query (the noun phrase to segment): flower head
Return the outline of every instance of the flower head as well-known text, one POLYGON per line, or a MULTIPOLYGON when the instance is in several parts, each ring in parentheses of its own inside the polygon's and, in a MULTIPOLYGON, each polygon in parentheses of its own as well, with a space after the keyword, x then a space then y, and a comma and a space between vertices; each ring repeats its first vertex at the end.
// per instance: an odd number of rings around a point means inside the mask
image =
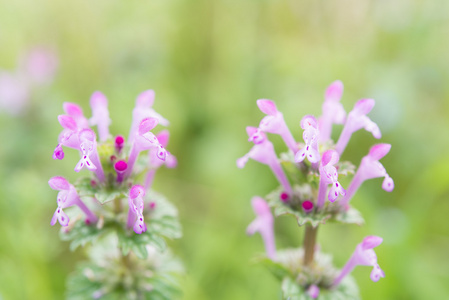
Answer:
POLYGON ((144 205, 144 201, 143 197, 145 196, 145 190, 142 186, 138 185, 134 185, 131 189, 129 193, 129 200, 128 227, 130 228, 132 227, 137 234, 141 234, 147 230, 147 227, 144 221, 143 213, 144 205))
POLYGON ((251 202, 253 207, 253 209, 256 214, 256 219, 248 226, 247 230, 247 234, 252 235, 257 232, 260 233, 264 241, 268 258, 275 259, 276 254, 276 250, 274 238, 274 230, 273 228, 274 224, 274 220, 269 207, 265 200, 259 197, 254 197, 251 202))
POLYGON ((315 117, 309 115, 305 115, 301 121, 301 127, 304 131, 303 134, 303 138, 306 144, 303 148, 298 151, 295 156, 295 162, 299 163, 303 161, 306 157, 312 163, 317 163, 320 159, 320 155, 318 149, 318 140, 319 132, 316 121, 315 117))
POLYGON ((295 141, 289 129, 284 120, 283 115, 277 108, 274 102, 270 100, 265 99, 257 100, 257 104, 260 110, 267 115, 261 121, 259 125, 260 130, 266 132, 280 135, 290 150, 291 150, 295 153, 297 150, 297 146, 295 141))
POLYGON ((349 113, 342 132, 336 146, 336 151, 341 155, 346 147, 352 134, 357 131, 363 128, 368 131, 372 133, 375 138, 377 139, 381 138, 381 133, 379 127, 366 115, 371 111, 375 104, 375 101, 372 99, 360 99, 355 105, 352 111, 349 113))
POLYGON ((377 236, 368 236, 361 242, 363 243, 358 244, 353 254, 349 260, 335 280, 334 282, 334 286, 337 286, 345 276, 351 272, 357 265, 369 266, 373 267, 370 277, 372 281, 377 282, 381 277, 385 277, 385 273, 383 271, 379 266, 377 261, 377 257, 373 249, 378 246, 383 242, 382 238, 377 236))
POLYGON ((319 121, 319 128, 320 132, 319 141, 325 141, 331 139, 332 125, 335 124, 344 124, 346 117, 346 113, 343 106, 340 102, 341 97, 343 93, 343 83, 338 80, 332 83, 327 89, 325 93, 325 100, 322 106, 322 115, 319 121))
POLYGON ((350 200, 362 183, 366 180, 380 177, 384 177, 382 188, 388 192, 393 191, 394 187, 394 182, 393 180, 386 171, 386 170, 383 166, 379 161, 382 158, 389 152, 391 148, 391 144, 377 144, 372 147, 367 155, 363 157, 360 165, 349 187, 346 195, 341 201, 341 205, 347 205, 350 200))

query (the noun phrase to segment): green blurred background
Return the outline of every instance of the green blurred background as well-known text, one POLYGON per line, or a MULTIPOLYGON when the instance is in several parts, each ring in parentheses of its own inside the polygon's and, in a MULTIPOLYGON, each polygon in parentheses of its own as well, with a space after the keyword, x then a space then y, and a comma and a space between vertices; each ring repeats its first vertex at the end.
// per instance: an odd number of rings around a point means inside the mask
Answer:
MULTIPOLYGON (((235 160, 250 149, 244 126, 258 124, 263 115, 256 106, 256 98, 274 99, 296 138, 302 137, 299 122, 304 114, 320 115, 324 90, 333 80, 340 79, 346 84, 342 102, 348 112, 361 97, 372 97, 378 102, 370 115, 383 131, 382 142, 393 144, 391 152, 381 161, 397 184, 393 193, 381 190, 381 179, 366 181, 352 202, 364 215, 367 224, 361 227, 337 225, 322 226, 318 237, 322 250, 333 254, 336 266, 341 267, 365 235, 384 236, 384 242, 377 250, 379 262, 387 277, 374 284, 369 278, 370 268, 360 266, 353 274, 359 285, 363 299, 443 299, 449 296, 449 200, 449 137, 449 2, 444 0, 426 1, 347 0, 335 1, 216 0, 92 1, 21 0, 13 1, 0 0, 0 69, 14 70, 20 53, 36 45, 49 45, 57 49, 61 66, 52 86, 34 90, 28 108, 19 116, 0 114, 0 299, 63 299, 66 276, 83 257, 81 249, 72 254, 58 236, 59 226, 49 226, 57 195, 46 185, 50 176, 61 175, 73 180, 78 176, 72 170, 78 159, 76 151, 67 151, 64 161, 54 161, 51 156, 61 129, 57 121, 64 101, 78 102, 90 116, 88 101, 92 91, 101 90, 109 99, 113 134, 128 134, 135 95, 148 88, 156 90, 155 109, 171 121, 171 139, 168 149, 179 158, 179 168, 172 170, 164 169, 157 173, 155 189, 167 195, 179 208, 185 237, 170 244, 185 263, 187 273, 182 283, 183 299, 279 299, 279 284, 264 267, 251 263, 252 256, 264 251, 260 236, 246 237, 245 228, 254 217, 250 204, 252 195, 265 195, 278 183, 266 166, 251 161, 243 170, 236 169, 235 160)), ((288 216, 276 220, 277 248, 298 247, 304 234, 288 216)), ((357 164, 376 140, 368 133, 360 131, 354 135, 342 158, 357 164)), ((278 151, 286 148, 278 136, 270 136, 278 151)), ((336 127, 333 137, 337 138, 341 127, 336 127)))

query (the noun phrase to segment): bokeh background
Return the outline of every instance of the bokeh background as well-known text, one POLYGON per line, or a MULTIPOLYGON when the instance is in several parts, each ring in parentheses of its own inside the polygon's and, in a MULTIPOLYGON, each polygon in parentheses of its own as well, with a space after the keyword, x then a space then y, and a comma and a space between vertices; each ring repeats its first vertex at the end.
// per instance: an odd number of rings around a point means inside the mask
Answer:
MULTIPOLYGON (((24 109, 15 116, 0 110, 0 299, 63 299, 66 277, 83 257, 81 249, 71 254, 67 243, 59 241, 58 226, 49 225, 55 206, 55 192, 48 187, 47 180, 56 174, 74 180, 77 176, 72 170, 78 158, 74 151, 67 151, 64 161, 54 161, 51 156, 61 129, 57 121, 64 101, 78 102, 90 116, 89 98, 93 91, 100 90, 108 96, 114 134, 128 134, 136 94, 150 88, 156 91, 155 109, 171 121, 169 150, 179 158, 179 168, 162 170, 157 174, 155 189, 167 195, 179 208, 185 237, 170 244, 184 261, 187 273, 182 282, 183 299, 279 299, 279 284, 264 267, 252 263, 252 256, 264 251, 260 236, 247 237, 244 230, 254 216, 249 202, 253 195, 264 195, 276 187, 277 182, 266 166, 251 161, 243 170, 236 169, 235 160, 250 149, 244 126, 258 124, 263 115, 256 106, 256 99, 268 98, 276 101, 296 139, 302 137, 299 122, 304 114, 320 115, 324 90, 333 80, 340 79, 346 84, 342 102, 348 112, 357 99, 371 97, 378 101, 370 115, 383 131, 382 142, 393 144, 391 152, 381 161, 397 184, 393 193, 381 190, 382 178, 365 182, 352 202, 363 214, 367 224, 361 227, 329 224, 320 228, 318 237, 322 250, 333 254, 336 266, 341 267, 365 235, 380 235, 385 241, 376 251, 387 277, 374 284, 369 278, 370 267, 359 267, 353 274, 359 285, 363 299, 443 299, 449 296, 449 200, 449 137, 449 2, 444 0, 424 1, 349 0, 331 1, 218 0, 92 1, 21 0, 13 1, 0 0, 0 70, 14 73, 21 55, 37 45, 54 48, 59 58, 59 67, 54 82, 34 88, 24 109)), ((303 229, 296 226, 294 218, 284 217, 276 220, 277 248, 298 247, 303 237, 303 229)), ((357 164, 376 140, 367 132, 359 131, 354 135, 342 158, 357 164)), ((277 136, 270 136, 278 151, 286 148, 277 136)), ((335 126, 333 138, 337 138, 341 127, 335 126)))

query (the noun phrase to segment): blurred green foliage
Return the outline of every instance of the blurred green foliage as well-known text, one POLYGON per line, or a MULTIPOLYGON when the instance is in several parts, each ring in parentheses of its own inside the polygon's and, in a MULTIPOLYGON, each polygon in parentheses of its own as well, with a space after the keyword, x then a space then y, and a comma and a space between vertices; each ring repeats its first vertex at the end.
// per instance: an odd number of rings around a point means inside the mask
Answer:
MULTIPOLYGON (((366 223, 363 227, 330 224, 321 228, 318 237, 322 250, 333 254, 336 266, 341 267, 364 236, 373 234, 384 237, 384 243, 375 250, 387 277, 374 284, 369 278, 370 269, 361 267, 353 273, 364 299, 439 299, 449 294, 449 258, 449 227, 446 222, 449 211, 449 137, 449 76, 448 1, 290 0, 197 0, 113 1, 0 0, 0 69, 14 70, 19 55, 34 45, 51 45, 58 50, 60 62, 58 76, 52 85, 34 91, 28 109, 18 117, 0 114, 0 299, 62 299, 64 294, 66 276, 75 269, 75 263, 83 259, 83 251, 69 252, 69 243, 58 240, 58 226, 49 226, 56 204, 56 193, 47 186, 47 179, 59 174, 73 180, 79 176, 73 172, 78 153, 68 150, 64 161, 53 161, 51 157, 60 129, 56 116, 62 113, 62 102, 78 102, 89 116, 88 99, 93 91, 100 90, 108 96, 112 121, 111 131, 116 134, 128 134, 135 95, 148 88, 156 90, 155 109, 171 121, 171 139, 168 149, 179 158, 179 168, 158 171, 154 189, 166 195, 178 206, 184 230, 184 239, 170 243, 185 263, 187 274, 183 283, 184 299, 278 299, 280 284, 262 267, 252 263, 252 256, 264 250, 260 237, 246 237, 245 228, 254 217, 249 200, 254 195, 264 195, 276 187, 276 179, 265 166, 252 162, 242 170, 236 169, 235 160, 252 147, 246 140, 245 126, 258 124, 262 115, 255 104, 256 98, 274 99, 297 139, 301 137, 299 122, 304 114, 320 114, 324 90, 334 79, 341 79, 346 86, 342 102, 348 112, 357 99, 370 96, 378 101, 371 115, 383 132, 382 142, 393 144, 392 151, 381 161, 397 184, 393 194, 381 190, 381 179, 366 182, 353 200, 355 207, 363 213, 366 223)), ((304 230, 298 229, 293 218, 281 217, 275 222, 278 248, 299 246, 304 230)), ((358 132, 353 137, 342 159, 358 163, 375 141, 367 132, 358 132)), ((286 148, 280 139, 274 135, 272 139, 280 152, 286 148)), ((336 126, 333 137, 337 138, 341 127, 336 126)))

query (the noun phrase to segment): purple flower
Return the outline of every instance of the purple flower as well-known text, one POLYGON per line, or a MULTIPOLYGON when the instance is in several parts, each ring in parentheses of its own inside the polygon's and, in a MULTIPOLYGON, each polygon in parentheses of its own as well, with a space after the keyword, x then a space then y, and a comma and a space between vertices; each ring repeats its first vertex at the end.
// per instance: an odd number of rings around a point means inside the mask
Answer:
POLYGON ((167 156, 167 152, 162 146, 154 134, 149 131, 158 125, 158 119, 154 118, 147 118, 142 120, 139 126, 138 130, 134 135, 134 137, 128 160, 128 167, 126 172, 125 177, 129 177, 132 172, 133 167, 137 159, 140 152, 145 150, 149 150, 153 148, 157 148, 157 157, 161 160, 165 160, 167 156))
MULTIPOLYGON (((168 152, 167 153, 165 161, 160 159, 158 153, 159 147, 156 148, 151 148, 148 153, 149 157, 150 169, 147 174, 145 182, 145 187, 147 190, 151 186, 157 169, 164 165, 168 168, 175 168, 177 165, 177 158, 168 152)), ((169 139, 169 130, 163 130, 156 135, 157 140, 164 149, 167 147, 169 139)))
POLYGON ((169 121, 164 118, 159 114, 152 108, 154 102, 155 94, 154 90, 147 90, 138 95, 133 113, 132 123, 129 136, 129 140, 128 141, 131 145, 139 128, 139 125, 144 119, 149 118, 153 118, 157 119, 158 123, 164 126, 169 126, 169 121))
POLYGON ((11 115, 18 115, 25 109, 28 104, 30 97, 30 89, 24 80, 21 76, 16 74, 0 70, 0 112, 3 111, 11 115))
POLYGON ((132 227, 137 234, 141 234, 147 230, 147 227, 144 221, 143 213, 144 205, 144 201, 143 197, 145 196, 145 189, 139 185, 135 185, 130 189, 128 200, 129 208, 127 225, 129 229, 132 227))
POLYGON ((20 64, 20 71, 33 83, 41 85, 51 83, 53 80, 59 63, 55 51, 47 47, 35 47, 23 58, 20 64))
POLYGON ((92 129, 84 129, 79 132, 78 137, 80 142, 79 149, 81 152, 81 158, 75 167, 75 171, 78 172, 84 168, 86 168, 91 171, 94 171, 98 178, 100 182, 104 182, 105 178, 104 173, 97 150, 96 136, 92 129))
POLYGON ((381 244, 383 240, 381 237, 373 236, 365 237, 362 243, 358 244, 355 251, 333 283, 334 286, 337 286, 345 276, 349 274, 357 265, 372 266, 373 268, 370 277, 372 281, 377 282, 381 277, 385 277, 383 270, 379 266, 377 262, 377 257, 373 249, 381 244))
POLYGON ((246 129, 249 137, 249 140, 254 142, 254 146, 252 148, 247 154, 237 160, 237 165, 239 168, 243 168, 247 162, 249 158, 250 158, 264 164, 268 165, 272 170, 274 174, 281 184, 286 192, 291 195, 292 193, 292 189, 288 180, 278 160, 272 144, 267 138, 264 132, 255 127, 248 126, 246 129))
POLYGON ((109 136, 109 126, 111 122, 109 117, 108 104, 107 98, 102 93, 97 91, 92 94, 90 101, 93 116, 90 120, 90 125, 96 125, 98 130, 99 136, 99 140, 102 142, 107 140, 109 136))
POLYGON ((343 83, 338 80, 332 83, 327 89, 325 93, 325 100, 322 106, 322 115, 319 120, 319 128, 320 132, 319 139, 321 141, 325 141, 331 139, 332 125, 335 124, 343 124, 345 121, 346 113, 340 101, 343 91, 343 83))
POLYGON ((303 148, 298 151, 295 156, 295 162, 299 163, 303 161, 306 157, 312 163, 316 163, 320 161, 320 155, 318 149, 318 140, 319 132, 317 126, 316 118, 310 115, 305 115, 301 121, 301 127, 304 131, 303 134, 303 138, 306 144, 303 148))
POLYGON ((89 128, 88 120, 87 119, 84 115, 82 110, 81 107, 74 103, 68 102, 64 102, 63 105, 63 109, 67 115, 68 115, 73 118, 73 119, 76 123, 77 127, 81 129, 89 128))
POLYGON ((341 155, 346 147, 353 133, 363 128, 368 131, 372 133, 375 138, 377 139, 381 138, 381 133, 376 123, 375 123, 366 115, 371 111, 375 104, 375 101, 372 99, 362 99, 357 102, 354 107, 353 110, 349 113, 342 132, 336 145, 336 151, 341 155))
POLYGON ((118 135, 117 137, 116 135, 115 141, 115 145, 114 145, 116 150, 118 153, 119 154, 120 154, 124 146, 124 141, 125 143, 124 137, 120 135, 118 135))
POLYGON ((260 110, 267 115, 260 121, 259 127, 262 131, 266 132, 280 135, 286 144, 289 149, 294 153, 298 150, 296 142, 293 137, 289 129, 284 120, 283 115, 277 108, 273 101, 264 99, 259 99, 261 100, 257 100, 257 104, 260 110))
POLYGON ((383 166, 379 161, 382 158, 389 152, 391 148, 391 144, 377 144, 372 147, 367 155, 363 158, 359 167, 348 189, 346 196, 340 201, 341 205, 346 206, 349 202, 357 190, 364 181, 373 178, 384 177, 382 188, 388 192, 393 191, 394 187, 394 183, 392 178, 388 174, 383 166))
POLYGON ((264 241, 267 255, 270 259, 274 260, 276 256, 276 249, 274 237, 274 220, 269 207, 265 200, 260 197, 255 196, 257 197, 253 197, 251 202, 253 207, 253 209, 256 214, 256 218, 247 228, 247 234, 252 235, 257 232, 260 233, 264 241))
POLYGON ((318 207, 322 207, 325 202, 325 195, 327 191, 328 184, 333 184, 328 194, 329 201, 334 202, 337 198, 339 194, 346 195, 346 192, 341 185, 338 180, 338 173, 335 167, 339 160, 339 154, 334 150, 329 150, 324 153, 323 154, 320 167, 319 166, 320 178, 320 182, 317 203, 318 207))
POLYGON ((318 298, 320 291, 319 287, 316 285, 315 284, 311 285, 307 290, 307 293, 310 297, 314 299, 318 298))
POLYGON ((90 224, 97 222, 97 218, 93 212, 87 208, 87 207, 81 200, 78 195, 74 186, 69 183, 65 178, 58 176, 51 178, 48 183, 51 188, 59 191, 57 198, 57 204, 58 206, 52 218, 51 223, 52 226, 56 224, 57 219, 62 226, 68 226, 69 221, 69 217, 64 213, 63 209, 74 205, 78 206, 86 215, 86 223, 90 224))

